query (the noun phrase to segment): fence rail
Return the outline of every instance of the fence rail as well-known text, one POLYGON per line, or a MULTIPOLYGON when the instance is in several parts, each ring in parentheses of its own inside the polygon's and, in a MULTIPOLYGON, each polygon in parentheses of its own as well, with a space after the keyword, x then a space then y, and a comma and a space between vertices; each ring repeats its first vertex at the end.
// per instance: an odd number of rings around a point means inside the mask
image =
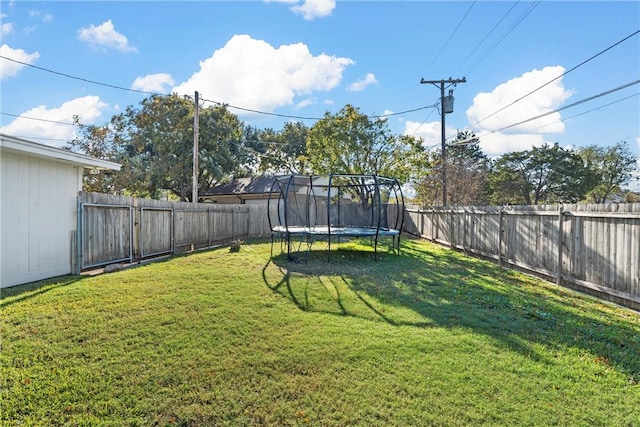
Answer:
POLYGON ((404 231, 467 252, 496 260, 502 265, 515 267, 544 276, 560 284, 592 293, 636 309, 640 309, 640 204, 573 205, 553 206, 479 207, 418 209, 408 207, 404 231))
POLYGON ((270 236, 266 206, 256 205, 232 205, 198 204, 154 200, 87 192, 80 192, 78 199, 78 228, 75 270, 78 274, 83 270, 120 262, 136 262, 144 259, 165 255, 177 254, 227 243, 233 240, 253 237, 270 236))

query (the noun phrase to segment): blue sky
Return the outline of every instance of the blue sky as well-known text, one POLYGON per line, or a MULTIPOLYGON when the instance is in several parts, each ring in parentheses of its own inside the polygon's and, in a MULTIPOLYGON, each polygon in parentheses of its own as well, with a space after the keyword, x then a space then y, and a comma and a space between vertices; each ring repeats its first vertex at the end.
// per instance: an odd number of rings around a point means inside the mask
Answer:
POLYGON ((447 137, 453 137, 457 130, 471 130, 481 137, 482 150, 493 156, 549 142, 575 147, 593 144, 608 146, 624 140, 640 155, 640 1, 552 1, 532 2, 446 1, 315 1, 158 1, 71 2, 1 1, 0 80, 1 84, 0 132, 58 146, 73 137, 74 127, 48 121, 69 123, 75 113, 85 124, 100 124, 149 95, 125 89, 157 93, 176 92, 193 96, 197 89, 202 99, 262 112, 255 113, 229 108, 248 125, 281 129, 284 122, 299 120, 262 113, 301 117, 309 127, 327 111, 336 113, 349 102, 368 115, 387 115, 391 131, 423 137, 427 146, 438 146, 440 141, 439 87, 419 81, 466 77, 466 82, 451 88, 456 101, 454 112, 446 115, 447 137), (543 118, 511 126, 544 113, 543 118), (92 84, 89 80, 117 87, 92 84))

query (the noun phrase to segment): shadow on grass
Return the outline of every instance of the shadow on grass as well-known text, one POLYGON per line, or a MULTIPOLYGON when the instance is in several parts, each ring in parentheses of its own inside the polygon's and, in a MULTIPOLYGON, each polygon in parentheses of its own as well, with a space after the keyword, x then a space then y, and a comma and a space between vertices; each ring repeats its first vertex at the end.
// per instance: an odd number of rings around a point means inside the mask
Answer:
POLYGON ((87 276, 61 276, 53 278, 0 289, 0 307, 6 307, 15 303, 23 301, 58 288, 73 284, 85 279, 87 276))
POLYGON ((534 350, 537 343, 551 349, 573 348, 589 353, 595 362, 614 367, 627 374, 632 385, 640 382, 640 316, 623 308, 616 312, 602 309, 592 298, 584 296, 478 259, 465 257, 457 252, 411 240, 404 240, 401 256, 378 252, 378 261, 373 260, 371 251, 338 249, 331 256, 331 263, 327 262, 326 251, 309 251, 303 261, 291 262, 286 255, 274 256, 264 268, 263 275, 266 286, 286 297, 302 310, 321 312, 381 321, 397 326, 462 328, 492 337, 508 348, 537 359, 544 358, 534 350))

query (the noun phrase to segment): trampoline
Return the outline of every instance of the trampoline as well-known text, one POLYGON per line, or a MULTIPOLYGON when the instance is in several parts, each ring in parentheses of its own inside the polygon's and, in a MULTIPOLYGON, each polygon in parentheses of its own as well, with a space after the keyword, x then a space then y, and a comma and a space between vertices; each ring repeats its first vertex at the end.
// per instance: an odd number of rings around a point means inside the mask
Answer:
POLYGON ((329 175, 292 175, 276 177, 271 188, 268 201, 268 218, 273 241, 278 236, 286 247, 288 257, 292 258, 292 252, 299 252, 303 246, 306 251, 310 250, 314 241, 322 239, 328 242, 328 260, 330 260, 331 244, 343 238, 370 238, 374 247, 374 256, 377 260, 378 241, 382 238, 391 238, 393 252, 400 253, 400 239, 404 216, 404 200, 401 188, 396 179, 373 175, 354 175, 333 174, 329 175))

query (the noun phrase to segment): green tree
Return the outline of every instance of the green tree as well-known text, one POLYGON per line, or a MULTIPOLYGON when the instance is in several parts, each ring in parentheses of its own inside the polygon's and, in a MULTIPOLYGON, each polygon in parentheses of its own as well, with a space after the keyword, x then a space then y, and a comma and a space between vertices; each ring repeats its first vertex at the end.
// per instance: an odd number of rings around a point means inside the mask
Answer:
POLYGON ((267 172, 275 174, 283 173, 296 174, 303 174, 309 172, 307 165, 308 161, 306 154, 306 142, 309 129, 303 122, 287 122, 281 131, 276 131, 269 129, 262 131, 261 138, 265 147, 265 153, 261 160, 259 170, 264 173, 267 172))
MULTIPOLYGON (((324 117, 315 123, 308 132, 306 148, 306 160, 310 172, 317 174, 378 175, 397 179, 402 184, 408 183, 412 176, 412 159, 421 149, 420 141, 410 136, 399 136, 392 133, 388 127, 386 119, 368 117, 351 105, 347 105, 336 114, 325 113, 324 117)), ((352 178, 348 181, 340 184, 356 184, 356 187, 349 187, 353 197, 365 203, 371 196, 371 187, 364 185, 367 178, 352 178)))
POLYGON ((491 203, 500 205, 505 204, 516 205, 531 204, 531 194, 533 186, 529 181, 529 152, 525 151, 504 154, 494 162, 489 175, 489 199, 491 203))
POLYGON ((112 116, 110 123, 102 125, 85 125, 80 122, 78 116, 74 117, 74 122, 78 130, 78 135, 64 147, 70 150, 121 164, 121 171, 100 171, 96 173, 91 170, 84 170, 83 179, 83 190, 115 194, 134 195, 144 197, 153 197, 159 194, 150 189, 145 180, 145 175, 140 173, 144 169, 135 165, 142 160, 133 154, 128 144, 127 127, 122 115, 112 116))
POLYGON ((496 204, 532 204, 570 202, 574 203, 583 199, 590 187, 592 180, 591 172, 584 164, 580 156, 572 150, 564 149, 556 143, 550 147, 548 144, 526 151, 507 153, 494 162, 489 181, 492 202, 496 204))
MULTIPOLYGON (((80 121, 78 116, 73 117, 74 124, 77 128, 79 135, 66 144, 65 148, 72 151, 107 160, 118 161, 117 148, 114 140, 113 133, 108 125, 99 126, 95 125, 83 125, 80 121)), ((96 174, 95 171, 84 169, 83 174, 83 190, 88 191, 107 193, 113 193, 117 187, 116 181, 117 172, 113 171, 100 171, 96 174)))
POLYGON ((587 200, 597 203, 603 203, 612 196, 624 197, 624 192, 621 187, 630 182, 634 170, 636 165, 636 159, 625 140, 609 147, 604 147, 593 145, 578 149, 579 154, 588 168, 593 172, 593 182, 592 187, 587 194, 587 200))
POLYGON ((310 169, 317 174, 339 173, 344 174, 366 174, 393 177, 402 182, 407 182, 411 174, 407 157, 418 144, 412 137, 395 135, 389 129, 386 119, 377 118, 373 119, 363 114, 356 108, 347 104, 341 111, 334 115, 327 112, 308 132, 306 153, 310 169))
MULTIPOLYGON (((191 100, 173 94, 168 96, 155 95, 143 100, 138 107, 128 106, 124 112, 113 117, 110 124, 103 133, 100 128, 86 127, 80 138, 74 142, 74 147, 86 153, 95 136, 103 135, 111 150, 106 157, 124 165, 114 184, 113 191, 137 196, 158 198, 167 191, 183 201, 191 201, 193 189, 193 129, 195 109, 191 100)), ((199 109, 199 149, 198 194, 217 184, 240 174, 248 174, 257 161, 256 150, 260 148, 257 130, 247 127, 223 106, 214 106, 199 109)))
MULTIPOLYGON (((145 169, 150 189, 166 189, 184 201, 192 201, 193 177, 193 133, 194 111, 193 103, 189 100, 175 95, 168 96, 153 96, 142 101, 140 109, 129 109, 126 114, 135 129, 131 136, 130 143, 135 156, 144 160, 138 164, 145 169)), ((254 154, 247 146, 247 140, 242 123, 223 106, 214 106, 199 109, 199 148, 198 189, 199 194, 219 183, 230 179, 250 166, 254 161, 254 154)))
MULTIPOLYGON (((460 131, 453 142, 446 149, 447 200, 449 204, 454 206, 487 204, 487 183, 489 167, 489 160, 479 146, 479 140, 472 131, 460 131)), ((419 202, 423 205, 441 205, 443 184, 442 179, 442 169, 443 165, 441 150, 430 153, 429 167, 422 176, 422 180, 416 187, 419 202)))

